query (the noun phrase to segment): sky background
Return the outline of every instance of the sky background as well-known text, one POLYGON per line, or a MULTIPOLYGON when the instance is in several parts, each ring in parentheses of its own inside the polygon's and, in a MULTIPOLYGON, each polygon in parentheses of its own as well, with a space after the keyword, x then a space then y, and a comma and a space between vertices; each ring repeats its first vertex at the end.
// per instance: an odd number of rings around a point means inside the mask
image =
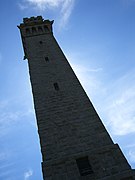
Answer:
POLYGON ((53 31, 56 38, 84 88, 115 143, 119 144, 124 154, 133 168, 135 168, 135 0, 5 0, 0 2, 0 20, 1 24, 0 29, 0 85, 0 174, 0 180, 42 180, 41 167, 41 156, 35 116, 34 112, 33 103, 29 78, 27 60, 23 60, 24 55, 19 30, 17 27, 22 21, 23 17, 28 17, 41 15, 46 19, 54 20, 53 31))

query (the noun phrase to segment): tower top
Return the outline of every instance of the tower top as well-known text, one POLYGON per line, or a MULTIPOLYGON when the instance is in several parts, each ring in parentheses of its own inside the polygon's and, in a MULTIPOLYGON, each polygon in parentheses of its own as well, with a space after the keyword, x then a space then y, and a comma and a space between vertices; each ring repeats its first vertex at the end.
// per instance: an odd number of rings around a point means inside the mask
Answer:
POLYGON ((51 34, 53 33, 52 29, 52 25, 54 21, 46 20, 43 19, 42 16, 36 16, 38 17, 23 18, 23 23, 22 23, 18 26, 17 26, 20 30, 23 44, 24 52, 24 59, 28 58, 27 54, 26 45, 25 45, 26 43, 26 39, 30 37, 42 35, 51 34))
POLYGON ((43 16, 37 16, 37 17, 23 18, 23 23, 19 24, 21 25, 17 27, 20 28, 18 29, 30 26, 39 25, 43 24, 48 26, 52 26, 52 25, 54 21, 51 21, 47 19, 48 20, 45 20, 41 17, 43 16))

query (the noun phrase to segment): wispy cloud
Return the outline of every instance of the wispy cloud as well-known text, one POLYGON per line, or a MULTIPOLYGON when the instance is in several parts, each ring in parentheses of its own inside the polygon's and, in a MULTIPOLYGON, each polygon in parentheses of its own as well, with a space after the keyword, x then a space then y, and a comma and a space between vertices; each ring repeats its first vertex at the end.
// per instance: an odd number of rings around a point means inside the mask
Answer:
POLYGON ((22 3, 18 3, 19 8, 22 10, 24 10, 28 8, 28 6, 27 5, 22 3))
POLYGON ((51 10, 52 11, 57 10, 58 14, 58 16, 59 16, 61 20, 60 23, 61 21, 61 26, 64 26, 67 22, 70 16, 73 9, 74 3, 75 0, 24 0, 23 2, 19 3, 20 10, 21 8, 22 10, 28 8, 29 6, 34 8, 35 9, 44 12, 42 11, 49 10, 47 11, 51 10))
POLYGON ((73 65, 73 67, 77 74, 81 82, 93 103, 102 119, 113 135, 120 135, 118 136, 129 134, 135 132, 135 83, 134 85, 135 79, 135 69, 132 70, 117 79, 112 79, 111 82, 103 82, 105 78, 101 77, 104 72, 105 71, 101 68, 97 68, 91 69, 87 67, 75 65, 73 65))
POLYGON ((25 107, 20 107, 20 109, 17 109, 16 105, 14 109, 12 106, 13 106, 12 102, 13 101, 16 101, 12 99, 12 101, 11 100, 4 100, 2 101, 1 99, 0 106, 0 137, 2 137, 2 136, 7 134, 12 126, 20 121, 25 118, 31 119, 29 120, 31 121, 27 121, 32 125, 36 126, 34 119, 34 110, 30 108, 28 109, 24 106, 25 107))
POLYGON ((108 124, 108 125, 112 131, 115 135, 123 135, 135 132, 135 108, 134 110, 135 104, 135 83, 134 85, 135 79, 135 70, 129 72, 128 73, 116 81, 111 84, 108 88, 106 92, 107 94, 106 93, 107 98, 103 98, 107 100, 104 101, 106 107, 104 113, 106 113, 107 117, 106 116, 108 124))
MULTIPOLYGON (((15 164, 9 160, 11 158, 12 154, 10 150, 9 149, 5 149, 5 147, 3 150, 3 145, 4 144, 3 141, 1 141, 3 144, 1 146, 0 153, 0 179, 8 179, 7 177, 12 177, 12 175, 14 171, 14 169, 13 169, 15 164)), ((13 178, 9 178, 11 179, 13 178)))
POLYGON ((66 3, 67 2, 69 1, 67 0, 65 0, 65 3, 64 0, 24 0, 27 2, 31 5, 36 7, 37 8, 41 10, 44 10, 48 8, 56 8, 60 6, 60 4, 62 4, 62 8, 66 3))
POLYGON ((77 73, 81 73, 92 72, 99 72, 103 70, 102 68, 92 68, 81 66, 83 65, 72 64, 72 66, 77 73))
POLYGON ((87 66, 89 67, 83 66, 85 65, 72 64, 72 66, 79 79, 83 86, 86 91, 90 97, 91 98, 95 97, 96 95, 97 97, 97 92, 100 88, 100 91, 102 91, 102 94, 104 90, 103 88, 101 89, 102 85, 100 80, 98 78, 103 71, 103 68, 101 67, 92 67, 94 68, 87 66))
POLYGON ((30 168, 28 171, 24 173, 24 180, 28 180, 33 174, 33 172, 30 168))
POLYGON ((131 144, 126 145, 126 148, 134 148, 135 147, 135 143, 131 144))

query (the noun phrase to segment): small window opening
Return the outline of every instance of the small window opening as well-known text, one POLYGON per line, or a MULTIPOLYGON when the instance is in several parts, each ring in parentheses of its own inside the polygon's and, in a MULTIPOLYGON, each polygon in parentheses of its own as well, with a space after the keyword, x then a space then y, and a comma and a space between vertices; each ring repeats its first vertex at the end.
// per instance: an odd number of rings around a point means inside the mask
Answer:
POLYGON ((43 42, 41 41, 38 42, 41 44, 43 44, 43 42))
POLYGON ((88 159, 88 156, 84 157, 77 159, 76 160, 77 165, 81 176, 85 176, 89 174, 93 174, 94 173, 88 159))
POLYGON ((49 59, 48 56, 47 58, 46 56, 45 59, 48 63, 49 59))
POLYGON ((44 28, 45 32, 49 32, 49 28, 46 26, 44 26, 44 28))
POLYGON ((30 29, 28 27, 26 30, 26 34, 29 35, 30 33, 30 29))
POLYGON ((57 92, 59 89, 58 83, 54 83, 54 87, 57 92))
POLYGON ((38 30, 40 33, 43 32, 42 26, 41 28, 39 25, 38 30))
POLYGON ((32 27, 32 33, 36 33, 36 28, 34 27, 32 27))

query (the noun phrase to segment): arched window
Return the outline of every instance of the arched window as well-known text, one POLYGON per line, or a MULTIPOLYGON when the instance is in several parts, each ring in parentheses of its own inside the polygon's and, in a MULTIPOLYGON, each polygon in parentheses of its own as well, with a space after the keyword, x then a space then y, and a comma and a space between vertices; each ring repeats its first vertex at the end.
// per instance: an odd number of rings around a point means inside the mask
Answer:
POLYGON ((30 33, 30 29, 28 27, 26 30, 26 35, 29 35, 30 33))
POLYGON ((45 32, 49 32, 49 28, 46 26, 44 26, 44 28, 45 32))
POLYGON ((37 32, 35 27, 32 27, 32 33, 35 34, 37 32))
POLYGON ((43 31, 42 27, 40 26, 39 25, 38 30, 41 34, 43 31))

